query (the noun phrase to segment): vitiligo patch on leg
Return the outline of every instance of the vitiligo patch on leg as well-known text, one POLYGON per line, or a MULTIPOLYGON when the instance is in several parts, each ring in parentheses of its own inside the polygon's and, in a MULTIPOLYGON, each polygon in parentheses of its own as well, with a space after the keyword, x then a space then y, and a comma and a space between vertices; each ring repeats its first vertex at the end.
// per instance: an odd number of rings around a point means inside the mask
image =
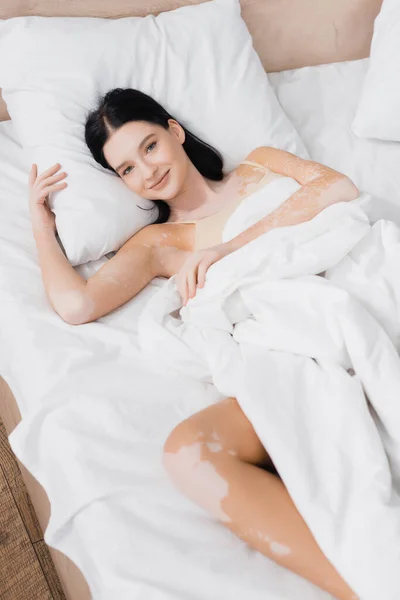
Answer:
POLYGON ((213 430, 211 434, 212 439, 216 441, 212 442, 206 442, 206 447, 212 452, 220 452, 224 449, 223 448, 222 444, 217 440, 220 440, 218 433, 214 430, 213 430))
POLYGON ((208 449, 212 452, 221 452, 223 449, 222 445, 218 442, 207 442, 206 445, 208 449))
POLYGON ((281 555, 281 556, 290 554, 291 550, 288 546, 281 544, 277 542, 270 542, 270 547, 271 551, 275 554, 281 555))
POLYGON ((292 553, 291 548, 284 544, 271 540, 271 538, 263 533, 260 529, 249 528, 246 533, 246 537, 251 536, 255 536, 259 539, 267 542, 272 553, 277 555, 284 556, 292 553))
POLYGON ((230 517, 222 510, 221 505, 222 500, 227 497, 229 489, 229 485, 227 481, 217 473, 215 466, 208 460, 203 460, 201 456, 204 445, 202 442, 196 442, 192 444, 183 446, 176 452, 165 452, 163 458, 164 465, 176 487, 190 499, 201 506, 208 512, 223 522, 231 522, 230 517))

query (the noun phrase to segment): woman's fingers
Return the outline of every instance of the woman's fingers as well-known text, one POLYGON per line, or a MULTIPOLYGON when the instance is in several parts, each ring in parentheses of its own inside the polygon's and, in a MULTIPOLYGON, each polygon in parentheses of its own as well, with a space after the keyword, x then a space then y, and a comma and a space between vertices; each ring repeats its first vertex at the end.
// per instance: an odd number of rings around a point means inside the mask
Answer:
POLYGON ((45 187, 40 191, 43 192, 39 195, 43 198, 48 196, 51 193, 61 189, 63 189, 68 185, 67 182, 62 182, 62 183, 50 186, 45 187))
POLYGON ((176 285, 184 306, 188 301, 189 299, 194 297, 197 291, 197 287, 203 287, 205 284, 206 273, 211 265, 224 256, 223 251, 210 251, 205 250, 203 251, 191 254, 177 275, 176 281, 176 285))
POLYGON ((182 273, 182 271, 180 271, 176 276, 176 287, 182 302, 182 304, 184 304, 185 296, 185 278, 182 273))
POLYGON ((47 188, 65 178, 68 175, 64 172, 56 174, 62 166, 58 163, 37 176, 37 165, 33 163, 29 176, 29 184, 32 188, 35 185, 36 188, 40 190, 47 188))
POLYGON ((35 183, 37 176, 37 165, 33 163, 29 174, 29 184, 31 187, 35 183))
POLYGON ((38 179, 37 177, 38 182, 50 176, 55 174, 61 167, 62 166, 58 163, 57 163, 39 175, 38 179))
POLYGON ((209 265, 207 265, 204 261, 200 263, 198 270, 197 280, 198 282, 198 287, 202 288, 204 286, 205 282, 205 275, 209 265))
POLYGON ((188 288, 187 279, 188 278, 184 277, 182 287, 182 302, 185 306, 188 300, 188 288))
POLYGON ((197 268, 196 267, 189 271, 188 276, 188 284, 189 298, 190 298, 194 297, 196 289, 197 272, 197 268))
POLYGON ((63 179, 68 175, 64 172, 60 173, 62 174, 58 174, 51 177, 49 177, 44 180, 42 180, 38 187, 40 188, 48 186, 53 184, 56 183, 62 179, 63 179))
POLYGON ((187 260, 187 264, 184 264, 177 276, 176 284, 183 303, 181 304, 186 305, 189 299, 193 298, 196 294, 198 278, 200 277, 200 281, 204 283, 205 272, 208 267, 204 258, 196 254, 192 256, 187 260))

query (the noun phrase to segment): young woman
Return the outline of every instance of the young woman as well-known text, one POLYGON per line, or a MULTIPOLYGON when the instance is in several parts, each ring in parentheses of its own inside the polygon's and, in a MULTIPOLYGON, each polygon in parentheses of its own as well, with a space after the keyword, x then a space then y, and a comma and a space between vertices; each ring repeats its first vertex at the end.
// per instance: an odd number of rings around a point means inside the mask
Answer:
MULTIPOLYGON (((76 325, 93 321, 117 308, 132 298, 156 276, 170 277, 176 273, 178 290, 184 304, 195 295, 197 286, 204 286, 207 269, 214 263, 272 228, 300 223, 311 219, 331 203, 356 199, 360 193, 348 177, 319 163, 301 159, 290 153, 269 147, 257 147, 230 173, 223 175, 221 154, 199 139, 175 119, 153 99, 140 91, 131 89, 114 89, 102 98, 99 107, 88 116, 85 133, 86 142, 95 160, 118 175, 131 190, 140 196, 154 201, 154 223, 140 230, 87 282, 74 270, 60 249, 55 237, 55 220, 45 201, 49 193, 64 188, 66 173, 58 173, 61 165, 57 164, 38 176, 36 165, 32 166, 29 183, 32 224, 46 293, 52 306, 66 322, 76 325), (224 224, 242 200, 282 177, 295 179, 302 186, 270 214, 228 242, 222 244, 221 236, 224 224)), ((355 599, 355 595, 320 550, 276 472, 269 456, 234 397, 228 398, 195 414, 181 423, 172 431, 165 444, 164 464, 175 485, 184 493, 216 517, 251 546, 342 600, 355 599), (229 492, 220 503, 212 495, 212 474, 207 484, 210 463, 228 485, 229 492), (203 468, 195 467, 192 451, 199 447, 203 468), (216 438, 221 446, 219 452, 209 450, 216 438)))

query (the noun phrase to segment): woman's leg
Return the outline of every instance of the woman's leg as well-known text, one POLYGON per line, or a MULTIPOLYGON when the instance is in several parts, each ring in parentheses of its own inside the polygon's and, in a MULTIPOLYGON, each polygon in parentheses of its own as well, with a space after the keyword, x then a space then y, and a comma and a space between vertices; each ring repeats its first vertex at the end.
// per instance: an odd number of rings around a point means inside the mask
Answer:
POLYGON ((300 575, 341 600, 352 600, 358 598, 323 554, 290 497, 283 483, 278 476, 259 467, 273 468, 273 464, 250 423, 234 398, 228 398, 193 415, 178 425, 172 432, 165 443, 164 465, 175 486, 184 494, 219 520, 248 544, 276 562, 300 575))

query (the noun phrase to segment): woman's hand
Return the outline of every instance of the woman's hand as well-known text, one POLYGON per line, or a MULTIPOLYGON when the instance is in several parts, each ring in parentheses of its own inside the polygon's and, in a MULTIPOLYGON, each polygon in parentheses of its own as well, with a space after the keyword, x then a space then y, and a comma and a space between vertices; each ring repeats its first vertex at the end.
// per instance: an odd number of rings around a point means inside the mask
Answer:
POLYGON ((29 177, 29 206, 33 228, 34 232, 48 230, 56 232, 55 216, 48 206, 48 197, 51 192, 63 189, 68 185, 66 182, 56 183, 67 177, 65 172, 56 175, 57 171, 62 167, 58 162, 57 164, 48 169, 38 176, 37 171, 37 165, 33 163, 29 177))
POLYGON ((230 253, 231 251, 227 244, 221 244, 195 252, 190 253, 190 255, 183 264, 181 268, 176 275, 176 284, 184 306, 186 305, 189 299, 195 296, 197 286, 201 288, 204 286, 206 272, 210 266, 230 253))

